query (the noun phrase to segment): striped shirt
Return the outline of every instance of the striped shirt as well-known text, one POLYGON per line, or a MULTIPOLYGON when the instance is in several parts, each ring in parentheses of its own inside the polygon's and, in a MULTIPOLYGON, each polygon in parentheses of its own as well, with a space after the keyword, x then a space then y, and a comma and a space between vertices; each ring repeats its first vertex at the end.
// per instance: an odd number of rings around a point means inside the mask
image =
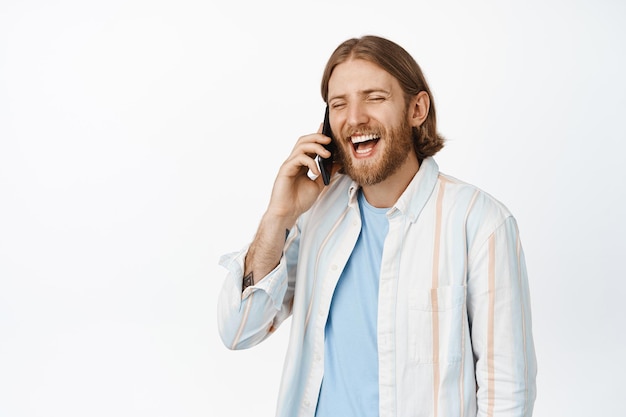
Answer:
MULTIPOLYGON (((536 394, 536 362, 532 334, 529 292, 524 257, 515 220, 502 204, 480 189, 441 173, 433 158, 427 158, 403 194, 388 212, 389 230, 383 247, 378 303, 379 416, 384 417, 434 416, 531 416, 536 394)), ((257 284, 241 292, 246 250, 223 256, 220 262, 228 271, 218 302, 218 326, 223 342, 231 349, 248 348, 262 341, 289 316, 292 321, 288 347, 276 412, 277 417, 313 417, 324 370, 324 330, 334 289, 359 235, 361 226, 357 196, 358 186, 347 176, 337 175, 310 210, 302 215, 288 236, 280 264, 257 284)))

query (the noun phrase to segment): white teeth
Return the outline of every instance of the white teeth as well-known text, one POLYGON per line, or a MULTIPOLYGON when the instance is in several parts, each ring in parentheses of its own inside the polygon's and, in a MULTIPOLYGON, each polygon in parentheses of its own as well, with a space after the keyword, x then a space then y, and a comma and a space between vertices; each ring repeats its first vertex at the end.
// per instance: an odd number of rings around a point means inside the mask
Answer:
POLYGON ((367 135, 355 136, 353 136, 351 138, 353 144, 356 144, 368 141, 370 140, 379 139, 379 136, 371 134, 367 135))

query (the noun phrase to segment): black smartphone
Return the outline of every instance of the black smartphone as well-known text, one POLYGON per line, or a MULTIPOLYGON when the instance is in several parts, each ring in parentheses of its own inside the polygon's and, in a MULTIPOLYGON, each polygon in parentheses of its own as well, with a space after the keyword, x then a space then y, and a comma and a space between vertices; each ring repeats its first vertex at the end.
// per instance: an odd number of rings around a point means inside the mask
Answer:
POLYGON ((332 167, 334 158, 335 148, 335 140, 330 126, 329 119, 329 109, 328 104, 326 107, 323 125, 322 134, 331 138, 331 142, 324 147, 331 152, 330 157, 326 158, 318 157, 319 166, 323 181, 325 185, 329 184, 332 171, 332 167))

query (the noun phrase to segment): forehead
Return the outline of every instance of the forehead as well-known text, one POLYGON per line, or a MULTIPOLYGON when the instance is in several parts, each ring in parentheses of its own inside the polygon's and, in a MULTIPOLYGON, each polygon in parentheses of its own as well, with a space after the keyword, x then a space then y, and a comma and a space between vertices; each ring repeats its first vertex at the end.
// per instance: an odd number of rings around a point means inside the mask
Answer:
POLYGON ((382 90, 390 92, 395 92, 400 89, 399 82, 388 72, 376 64, 362 59, 351 59, 336 66, 331 74, 328 85, 328 94, 329 98, 367 91, 376 90, 382 90))

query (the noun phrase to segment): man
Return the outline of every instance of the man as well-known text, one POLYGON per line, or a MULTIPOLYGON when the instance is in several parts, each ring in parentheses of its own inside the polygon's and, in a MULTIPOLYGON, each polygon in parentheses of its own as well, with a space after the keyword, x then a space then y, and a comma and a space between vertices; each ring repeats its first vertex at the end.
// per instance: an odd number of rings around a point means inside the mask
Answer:
POLYGON ((436 132, 435 106, 420 67, 402 47, 384 38, 368 36, 343 42, 329 58, 322 80, 322 96, 330 110, 330 123, 337 148, 331 183, 326 187, 320 178, 313 180, 306 173, 320 174, 314 156, 331 157, 325 146, 332 140, 320 132, 301 137, 279 170, 269 203, 252 244, 242 252, 222 257, 221 264, 229 270, 219 300, 218 319, 221 338, 230 349, 246 349, 264 340, 288 317, 292 316, 291 331, 276 414, 282 416, 531 416, 534 403, 536 366, 532 336, 529 294, 524 258, 515 220, 504 206, 477 188, 440 173, 432 156, 443 147, 443 140, 436 132))

